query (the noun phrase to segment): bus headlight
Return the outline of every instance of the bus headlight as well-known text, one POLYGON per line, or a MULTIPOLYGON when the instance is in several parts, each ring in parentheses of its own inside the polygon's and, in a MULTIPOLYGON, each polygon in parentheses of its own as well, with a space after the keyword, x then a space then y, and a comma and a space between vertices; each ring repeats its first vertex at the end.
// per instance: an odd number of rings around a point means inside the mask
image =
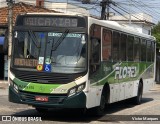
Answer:
POLYGON ((78 85, 77 86, 70 89, 68 93, 68 96, 71 96, 77 93, 82 91, 85 87, 85 83, 78 85))
POLYGON ((77 93, 78 92, 82 91, 85 87, 85 83, 84 83, 80 85, 79 85, 77 89, 77 93))
POLYGON ((14 85, 14 89, 17 90, 18 90, 18 87, 15 83, 14 85))
POLYGON ((9 82, 10 86, 12 86, 15 91, 18 92, 18 85, 16 85, 10 78, 9 82))
POLYGON ((76 92, 76 87, 75 87, 71 89, 70 88, 68 96, 71 96, 75 94, 76 92))
POLYGON ((9 85, 12 86, 15 84, 13 82, 10 78, 9 83, 9 85))

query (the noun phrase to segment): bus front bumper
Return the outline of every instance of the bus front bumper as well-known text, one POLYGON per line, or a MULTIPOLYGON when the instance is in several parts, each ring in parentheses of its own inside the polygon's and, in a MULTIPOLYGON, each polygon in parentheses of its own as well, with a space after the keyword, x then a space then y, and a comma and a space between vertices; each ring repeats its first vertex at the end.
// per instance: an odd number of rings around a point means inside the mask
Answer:
POLYGON ((9 101, 14 103, 25 104, 32 105, 33 107, 37 107, 54 108, 86 108, 86 96, 84 92, 81 92, 69 97, 64 95, 46 94, 45 95, 39 94, 37 92, 37 94, 29 92, 19 92, 21 91, 16 92, 13 88, 13 87, 10 86, 9 89, 9 101), (37 96, 47 97, 48 99, 48 101, 46 102, 36 101, 35 98, 37 96))

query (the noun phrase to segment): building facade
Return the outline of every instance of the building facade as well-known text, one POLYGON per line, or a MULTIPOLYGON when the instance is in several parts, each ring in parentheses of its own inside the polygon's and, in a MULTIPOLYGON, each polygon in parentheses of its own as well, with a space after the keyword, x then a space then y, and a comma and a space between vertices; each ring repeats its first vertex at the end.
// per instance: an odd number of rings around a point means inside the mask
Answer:
POLYGON ((129 27, 135 28, 138 32, 146 34, 151 35, 151 32, 152 26, 156 25, 152 22, 152 17, 150 15, 143 13, 138 13, 136 14, 127 15, 121 16, 114 16, 110 17, 110 21, 111 20, 115 21, 123 25, 125 25, 129 27))

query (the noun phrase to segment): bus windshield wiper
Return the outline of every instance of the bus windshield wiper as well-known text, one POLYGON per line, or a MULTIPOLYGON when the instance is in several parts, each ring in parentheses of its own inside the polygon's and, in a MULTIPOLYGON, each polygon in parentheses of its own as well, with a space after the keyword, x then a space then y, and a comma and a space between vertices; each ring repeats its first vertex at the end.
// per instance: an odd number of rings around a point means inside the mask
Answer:
POLYGON ((38 42, 37 38, 31 30, 28 31, 30 36, 33 41, 34 45, 38 48, 42 47, 36 43, 38 43, 38 42))
POLYGON ((56 42, 54 46, 52 46, 52 51, 55 51, 65 38, 66 36, 69 32, 68 28, 66 31, 65 29, 65 31, 61 36, 56 42))

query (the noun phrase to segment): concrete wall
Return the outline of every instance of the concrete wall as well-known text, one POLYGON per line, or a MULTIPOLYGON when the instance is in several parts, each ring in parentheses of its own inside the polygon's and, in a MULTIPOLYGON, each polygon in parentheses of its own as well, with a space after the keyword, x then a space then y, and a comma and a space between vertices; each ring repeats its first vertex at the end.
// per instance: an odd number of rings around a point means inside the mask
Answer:
POLYGON ((74 14, 77 13, 85 15, 89 15, 89 11, 86 9, 75 5, 64 3, 53 3, 45 2, 44 7, 50 9, 55 10, 61 12, 74 14))

